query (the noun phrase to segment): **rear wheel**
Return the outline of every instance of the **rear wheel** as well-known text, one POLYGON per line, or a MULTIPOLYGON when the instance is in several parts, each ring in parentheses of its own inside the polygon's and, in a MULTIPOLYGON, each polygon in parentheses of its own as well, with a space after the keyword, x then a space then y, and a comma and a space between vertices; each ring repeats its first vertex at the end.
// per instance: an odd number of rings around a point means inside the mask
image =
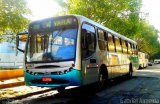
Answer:
POLYGON ((140 71, 143 67, 140 63, 139 68, 140 71))
POLYGON ((100 69, 99 70, 99 82, 98 83, 100 88, 103 88, 106 84, 106 83, 108 80, 108 73, 106 65, 101 65, 100 69))
POLYGON ((104 74, 99 74, 99 86, 102 87, 105 85, 106 80, 103 75, 104 74))
POLYGON ((65 87, 58 87, 57 90, 60 94, 61 93, 65 91, 65 87))

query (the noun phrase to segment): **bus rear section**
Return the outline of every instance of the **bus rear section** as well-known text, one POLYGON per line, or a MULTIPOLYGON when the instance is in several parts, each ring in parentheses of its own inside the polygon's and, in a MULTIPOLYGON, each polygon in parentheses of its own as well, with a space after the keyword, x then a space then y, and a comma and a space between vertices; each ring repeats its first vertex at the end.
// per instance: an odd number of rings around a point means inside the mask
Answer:
POLYGON ((148 55, 147 54, 142 52, 138 52, 139 64, 139 69, 142 69, 147 67, 148 65, 148 55))

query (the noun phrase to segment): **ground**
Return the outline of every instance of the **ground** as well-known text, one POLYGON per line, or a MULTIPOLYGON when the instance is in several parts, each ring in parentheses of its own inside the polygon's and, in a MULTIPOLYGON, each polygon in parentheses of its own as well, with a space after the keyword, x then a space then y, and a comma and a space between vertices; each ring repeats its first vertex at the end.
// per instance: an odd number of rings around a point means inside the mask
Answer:
MULTIPOLYGON (((14 98, 8 98, 10 97, 1 100, 3 104, 9 103, 10 104, 60 104, 160 104, 160 64, 155 64, 157 65, 150 66, 144 69, 138 70, 134 73, 134 77, 132 79, 128 79, 125 77, 116 79, 109 82, 105 88, 101 89, 98 88, 97 84, 89 85, 84 87, 78 88, 74 88, 66 90, 65 92, 60 94, 55 90, 49 90, 46 92, 39 94, 40 93, 33 94, 26 96, 14 98)), ((24 90, 26 89, 24 88, 20 90, 19 89, 19 93, 24 90)))

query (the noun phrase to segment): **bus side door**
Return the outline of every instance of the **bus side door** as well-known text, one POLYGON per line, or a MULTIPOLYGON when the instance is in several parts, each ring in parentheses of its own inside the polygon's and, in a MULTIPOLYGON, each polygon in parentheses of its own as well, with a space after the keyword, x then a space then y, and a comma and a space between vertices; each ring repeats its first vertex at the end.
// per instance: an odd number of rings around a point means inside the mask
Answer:
POLYGON ((95 65, 97 65, 96 62, 97 64, 96 53, 95 49, 96 47, 96 32, 94 26, 91 25, 87 23, 85 23, 82 25, 81 40, 81 45, 82 61, 82 70, 83 76, 82 74, 83 78, 83 84, 87 84, 95 82, 98 80, 98 67, 95 65))

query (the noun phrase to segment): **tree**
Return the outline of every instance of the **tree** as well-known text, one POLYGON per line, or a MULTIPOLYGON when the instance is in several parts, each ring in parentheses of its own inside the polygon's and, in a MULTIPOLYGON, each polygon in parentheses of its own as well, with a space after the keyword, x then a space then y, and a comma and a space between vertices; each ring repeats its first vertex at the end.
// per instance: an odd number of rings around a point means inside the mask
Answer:
POLYGON ((69 4, 68 9, 69 7, 69 13, 78 14, 83 15, 96 21, 113 30, 130 38, 134 39, 138 43, 139 51, 146 52, 151 56, 156 53, 158 52, 158 48, 160 45, 158 41, 157 40, 157 31, 154 27, 149 25, 145 20, 145 19, 140 16, 144 13, 140 12, 140 9, 142 5, 142 1, 140 0, 95 0, 93 3, 93 0, 69 0, 69 4))
POLYGON ((25 0, 0 0, 0 35, 5 34, 7 32, 16 33, 20 31, 22 31, 28 26, 29 20, 24 16, 31 13, 29 9, 27 8, 25 0))
POLYGON ((142 13, 140 10, 142 5, 142 0, 93 0, 68 0, 68 5, 65 4, 67 3, 62 0, 60 3, 60 0, 57 0, 59 3, 61 5, 67 9, 69 14, 76 14, 83 15, 113 30, 130 38, 138 42, 139 51, 145 52, 152 56, 157 53, 159 48, 160 48, 160 44, 157 39, 158 37, 158 33, 156 29, 147 22, 143 16, 146 13, 142 13))
POLYGON ((78 14, 83 15, 93 20, 98 22, 111 29, 121 34, 123 34, 129 37, 134 37, 135 34, 139 34, 137 33, 139 30, 139 15, 141 4, 141 0, 94 0, 94 3, 93 0, 69 0, 69 5, 68 7, 69 13, 74 14, 78 14))
POLYGON ((155 28, 154 26, 148 24, 145 20, 141 20, 140 23, 140 27, 141 25, 140 30, 141 28, 140 34, 137 38, 136 40, 138 44, 139 50, 140 51, 144 52, 149 54, 150 57, 151 55, 151 57, 159 51, 160 45, 159 41, 158 40, 158 32, 155 28))

